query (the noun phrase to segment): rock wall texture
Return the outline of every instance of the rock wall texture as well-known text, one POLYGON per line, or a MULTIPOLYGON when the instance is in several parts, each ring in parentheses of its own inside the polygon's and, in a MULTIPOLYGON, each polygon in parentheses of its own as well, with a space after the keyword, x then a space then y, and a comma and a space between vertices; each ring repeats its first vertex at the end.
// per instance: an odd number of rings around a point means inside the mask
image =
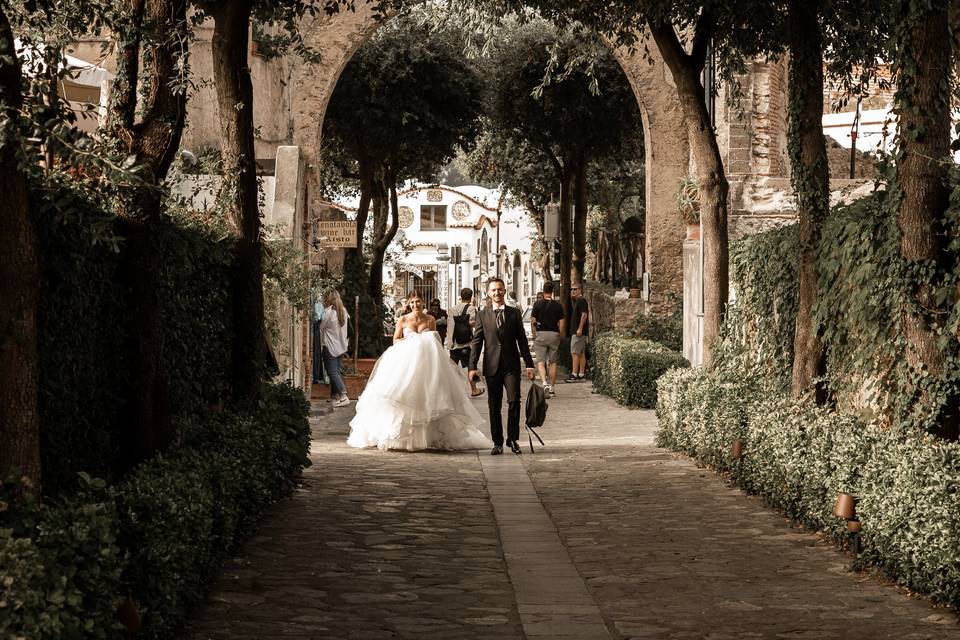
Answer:
POLYGON ((602 291, 588 288, 585 292, 590 311, 591 332, 595 334, 606 331, 615 330, 625 331, 631 329, 637 317, 647 313, 647 303, 638 298, 615 298, 602 291))

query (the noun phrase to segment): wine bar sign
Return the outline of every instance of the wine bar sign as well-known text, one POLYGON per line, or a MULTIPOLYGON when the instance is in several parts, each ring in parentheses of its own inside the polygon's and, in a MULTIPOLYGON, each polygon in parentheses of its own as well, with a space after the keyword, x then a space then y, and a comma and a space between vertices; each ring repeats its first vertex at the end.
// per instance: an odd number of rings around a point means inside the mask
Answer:
POLYGON ((320 221, 316 223, 317 225, 317 238, 321 247, 328 248, 357 248, 357 240, 356 225, 354 221, 320 221))

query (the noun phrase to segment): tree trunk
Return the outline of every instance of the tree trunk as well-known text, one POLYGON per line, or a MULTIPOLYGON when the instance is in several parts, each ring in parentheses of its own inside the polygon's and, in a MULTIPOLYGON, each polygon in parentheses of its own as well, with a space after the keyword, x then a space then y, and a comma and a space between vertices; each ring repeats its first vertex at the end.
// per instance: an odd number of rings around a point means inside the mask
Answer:
POLYGON ((574 186, 575 212, 573 228, 573 268, 575 273, 573 277, 576 282, 582 282, 585 278, 586 242, 586 225, 588 214, 587 162, 581 153, 577 159, 574 171, 574 186))
POLYGON ((233 0, 213 4, 211 12, 214 18, 213 56, 221 134, 224 180, 221 196, 238 230, 234 276, 234 320, 233 391, 235 400, 251 403, 257 399, 264 374, 266 355, 266 337, 264 329, 264 316, 261 232, 253 128, 253 92, 248 63, 249 47, 248 35, 252 5, 251 0, 233 0))
MULTIPOLYGON (((0 480, 12 474, 28 478, 38 496, 41 488, 38 399, 38 385, 39 381, 37 315, 40 276, 38 238, 31 219, 25 178, 18 166, 16 126, 4 128, 0 144, 0 191, 4 196, 4 206, 0 215, 0 311, 0 480)), ((13 32, 5 12, 0 5, 0 101, 8 107, 2 118, 9 123, 17 123, 22 102, 21 70, 14 48, 13 32)))
POLYGON ((704 30, 710 23, 708 18, 698 24, 692 54, 686 54, 671 24, 650 25, 651 33, 674 79, 688 130, 688 137, 696 166, 700 192, 700 202, 704 252, 703 259, 704 316, 703 335, 703 366, 712 370, 713 359, 712 348, 719 337, 728 300, 729 278, 728 255, 728 185, 714 129, 706 107, 705 92, 701 77, 705 61, 705 43, 710 37, 704 30))
POLYGON ((398 200, 394 175, 388 171, 384 177, 385 183, 377 191, 383 191, 383 206, 382 225, 377 225, 380 233, 375 233, 370 272, 370 281, 368 290, 378 310, 383 305, 383 279, 382 274, 385 255, 390 245, 396 236, 399 227, 398 200), (389 224, 386 223, 389 217, 389 224))
MULTIPOLYGON (((952 56, 944 52, 944 43, 951 43, 949 25, 949 1, 936 0, 922 9, 916 9, 911 3, 902 3, 897 45, 901 69, 896 78, 895 111, 899 118, 899 141, 901 157, 897 165, 897 181, 901 197, 897 220, 900 233, 900 254, 914 275, 913 304, 904 310, 904 323, 908 348, 907 359, 911 367, 934 379, 943 375, 944 355, 938 347, 936 320, 930 312, 945 311, 946 306, 935 299, 934 292, 949 258, 944 246, 944 214, 949 203, 949 192, 946 185, 947 160, 950 152, 950 81, 952 56)), ((956 440, 958 433, 956 398, 948 398, 943 408, 928 407, 937 411, 937 428, 941 436, 956 440)), ((921 402, 937 401, 928 393, 924 393, 921 402)))
MULTIPOLYGON (((795 326, 792 389, 794 397, 802 396, 825 372, 825 356, 813 314, 818 295, 818 277, 815 259, 823 222, 829 212, 829 170, 825 140, 821 125, 824 86, 822 37, 819 13, 821 2, 816 0, 790 0, 788 7, 790 27, 789 91, 789 122, 788 133, 793 186, 798 202, 800 245, 799 268, 799 303, 795 326)), ((815 400, 819 405, 826 401, 826 387, 821 383, 815 388, 815 400)))
POLYGON ((573 172, 564 167, 561 177, 560 202, 559 207, 560 225, 560 240, 561 246, 560 259, 561 302, 565 310, 569 311, 571 300, 570 290, 572 285, 572 222, 571 218, 572 208, 572 194, 573 172))
POLYGON ((164 350, 159 291, 162 260, 156 237, 162 221, 162 197, 161 186, 177 153, 185 123, 187 97, 185 91, 176 88, 186 82, 184 64, 188 55, 189 31, 186 0, 148 0, 145 7, 142 0, 134 0, 124 29, 118 30, 119 65, 108 124, 108 133, 144 166, 143 182, 125 194, 119 206, 127 241, 124 251, 124 274, 129 295, 132 327, 128 349, 132 359, 133 395, 127 406, 127 421, 135 427, 129 431, 124 464, 133 465, 165 447, 172 439, 168 380, 164 365, 164 350), (141 121, 136 123, 136 86, 141 46, 149 50, 146 70, 149 74, 149 88, 143 104, 141 121), (143 40, 143 32, 152 34, 143 40))

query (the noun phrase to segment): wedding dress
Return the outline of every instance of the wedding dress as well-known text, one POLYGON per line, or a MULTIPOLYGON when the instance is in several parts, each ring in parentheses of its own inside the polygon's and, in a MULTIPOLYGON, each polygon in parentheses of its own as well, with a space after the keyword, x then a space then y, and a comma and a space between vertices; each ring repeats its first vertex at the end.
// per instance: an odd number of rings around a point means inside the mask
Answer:
POLYGON ((471 402, 464 370, 453 362, 440 342, 436 331, 416 332, 406 327, 403 339, 392 346, 378 359, 365 388, 356 405, 356 415, 350 423, 351 429, 347 442, 350 446, 361 448, 377 446, 380 450, 394 449, 412 451, 428 449, 460 450, 485 448, 491 445, 489 438, 483 433, 484 421, 471 402))

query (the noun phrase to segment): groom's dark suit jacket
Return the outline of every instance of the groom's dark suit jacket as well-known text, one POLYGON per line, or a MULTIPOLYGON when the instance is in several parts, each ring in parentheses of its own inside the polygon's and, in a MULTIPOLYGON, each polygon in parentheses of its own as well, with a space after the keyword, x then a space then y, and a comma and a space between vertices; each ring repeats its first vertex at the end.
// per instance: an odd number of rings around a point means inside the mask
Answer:
POLYGON ((483 349, 483 366, 481 372, 485 377, 511 372, 519 372, 521 356, 527 368, 534 366, 519 310, 507 305, 504 309, 504 319, 502 328, 498 333, 496 321, 496 314, 493 308, 485 308, 479 312, 479 325, 475 328, 471 346, 469 370, 478 370, 479 355, 483 349))

